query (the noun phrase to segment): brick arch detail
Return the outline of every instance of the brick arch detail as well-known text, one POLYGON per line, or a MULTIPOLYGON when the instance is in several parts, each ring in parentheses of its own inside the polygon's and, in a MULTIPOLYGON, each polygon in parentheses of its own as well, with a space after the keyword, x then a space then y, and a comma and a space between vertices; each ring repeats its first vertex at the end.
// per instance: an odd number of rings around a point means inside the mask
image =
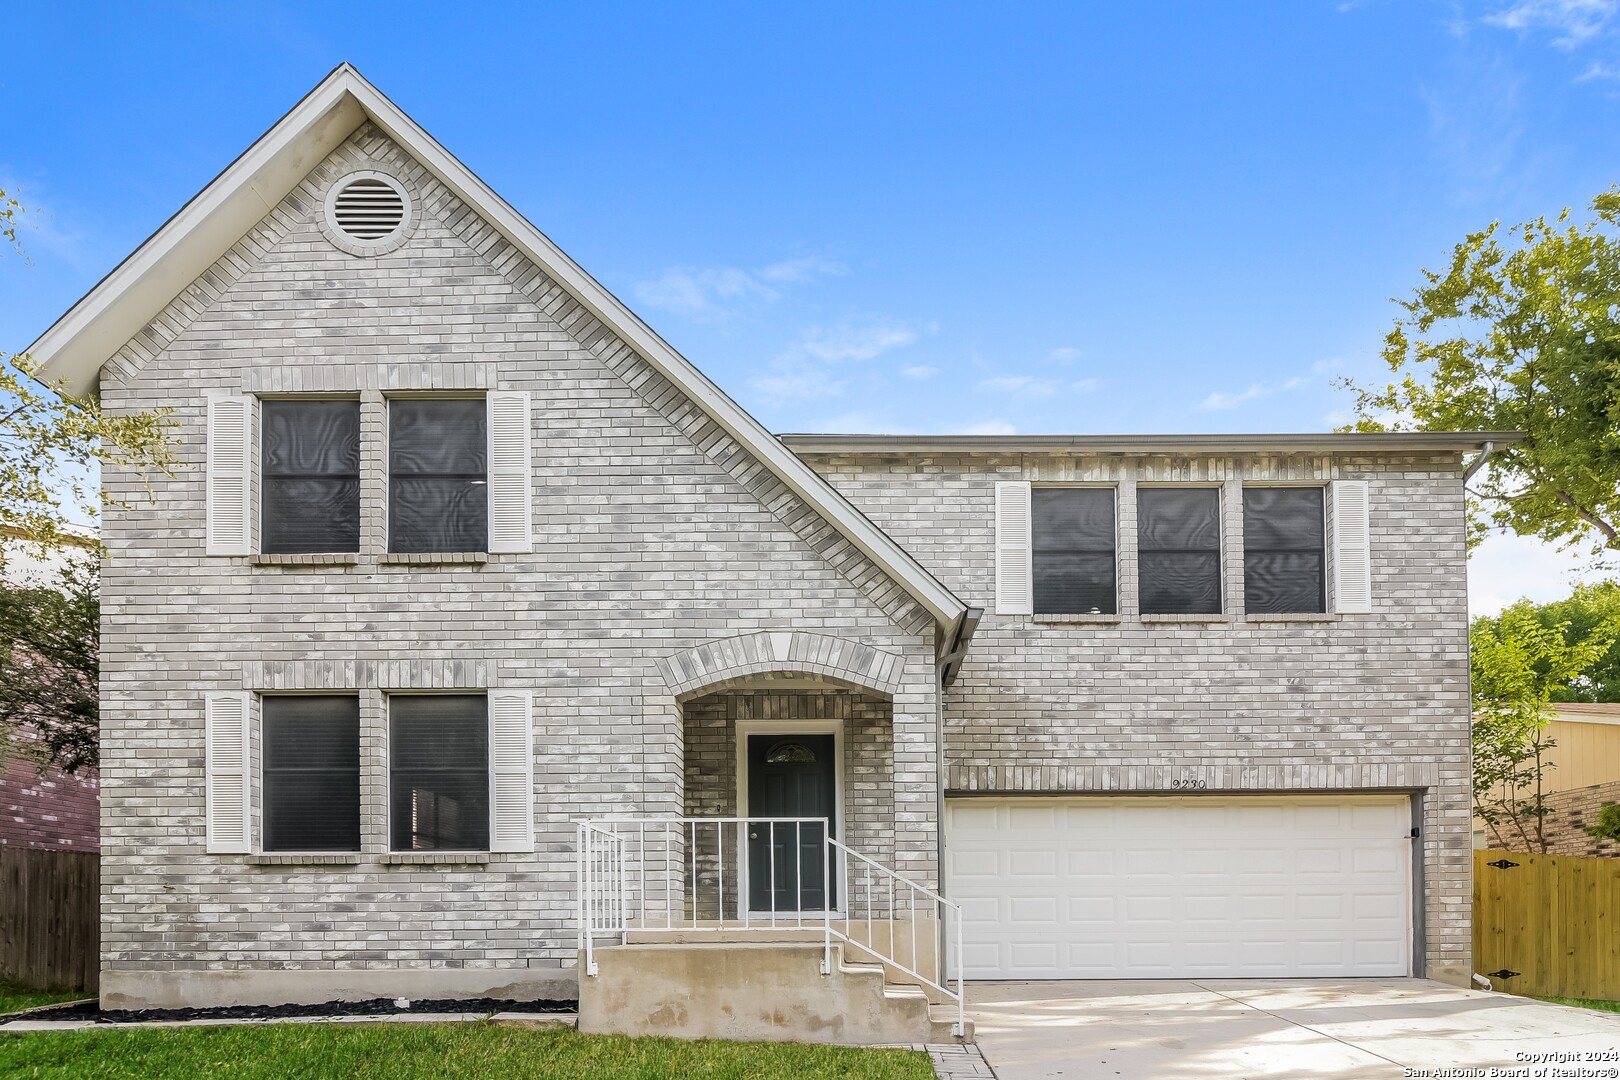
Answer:
POLYGON ((764 631, 715 640, 680 651, 657 661, 660 673, 679 699, 751 676, 782 672, 810 674, 891 697, 900 689, 904 659, 899 654, 835 636, 803 631, 764 631))

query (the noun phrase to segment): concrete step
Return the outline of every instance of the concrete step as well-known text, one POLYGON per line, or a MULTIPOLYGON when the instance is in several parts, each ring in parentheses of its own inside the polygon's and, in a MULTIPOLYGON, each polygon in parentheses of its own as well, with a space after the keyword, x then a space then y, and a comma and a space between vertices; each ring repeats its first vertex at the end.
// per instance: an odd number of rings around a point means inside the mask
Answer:
POLYGON ((821 942, 728 942, 712 941, 600 946, 594 951, 599 974, 580 977, 580 1031, 860 1045, 954 1041, 955 1005, 942 1022, 927 994, 915 983, 893 983, 884 965, 848 961, 837 943, 831 971, 823 976, 824 947, 821 942))

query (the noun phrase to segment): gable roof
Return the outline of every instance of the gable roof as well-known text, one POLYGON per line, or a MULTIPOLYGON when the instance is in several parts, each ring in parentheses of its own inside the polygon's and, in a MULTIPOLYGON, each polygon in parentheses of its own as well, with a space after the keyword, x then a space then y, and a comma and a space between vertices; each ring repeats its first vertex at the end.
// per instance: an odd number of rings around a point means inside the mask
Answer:
POLYGON ((939 649, 950 649, 969 607, 754 419, 352 67, 346 63, 339 66, 36 340, 28 351, 42 379, 77 397, 95 392, 102 365, 247 232, 359 126, 369 119, 649 362, 937 619, 939 649))

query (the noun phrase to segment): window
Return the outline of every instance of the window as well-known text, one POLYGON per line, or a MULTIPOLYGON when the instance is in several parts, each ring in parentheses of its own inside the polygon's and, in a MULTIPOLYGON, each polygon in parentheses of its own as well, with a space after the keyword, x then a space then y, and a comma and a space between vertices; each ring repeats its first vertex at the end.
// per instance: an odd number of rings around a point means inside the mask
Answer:
POLYGON ((489 850, 489 788, 487 699, 482 695, 397 695, 390 697, 390 791, 391 847, 397 851, 424 850, 459 850, 482 851, 489 850))
POLYGON ((327 553, 359 551, 360 526, 360 403, 356 400, 265 400, 262 404, 263 426, 263 457, 261 475, 263 494, 262 550, 268 553, 327 553))
POLYGON ((486 407, 484 399, 397 398, 390 401, 390 469, 389 551, 431 553, 487 550, 488 525, 486 407))
POLYGON ((1036 488, 1031 491, 1033 606, 1034 613, 1113 614, 1117 612, 1115 569, 1115 502, 1113 489, 1091 488, 1036 488))
POLYGON ((264 794, 264 851, 360 851, 359 724, 358 698, 354 696, 287 696, 262 697, 263 778, 264 794))
POLYGON ((1138 488, 1137 499, 1140 610, 1144 614, 1215 614, 1221 612, 1219 490, 1208 488, 1138 488))
POLYGON ((1257 487, 1244 489, 1244 541, 1245 611, 1249 613, 1325 612, 1325 508, 1322 488, 1257 487))

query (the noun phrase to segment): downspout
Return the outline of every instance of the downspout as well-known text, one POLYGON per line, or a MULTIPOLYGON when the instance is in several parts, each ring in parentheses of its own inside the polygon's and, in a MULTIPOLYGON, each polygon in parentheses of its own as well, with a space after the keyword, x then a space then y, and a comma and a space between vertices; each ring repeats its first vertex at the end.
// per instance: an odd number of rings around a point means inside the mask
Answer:
POLYGON ((968 607, 955 626, 947 649, 937 662, 938 675, 936 709, 936 863, 939 873, 937 884, 940 895, 946 895, 944 878, 945 856, 944 828, 945 824, 945 716, 944 690, 955 680, 974 634, 984 613, 982 608, 968 607))
POLYGON ((1485 441, 1482 445, 1480 454, 1476 458, 1465 470, 1462 475, 1462 482, 1465 488, 1468 482, 1483 466, 1493 455, 1495 451, 1495 444, 1490 441, 1485 441))

